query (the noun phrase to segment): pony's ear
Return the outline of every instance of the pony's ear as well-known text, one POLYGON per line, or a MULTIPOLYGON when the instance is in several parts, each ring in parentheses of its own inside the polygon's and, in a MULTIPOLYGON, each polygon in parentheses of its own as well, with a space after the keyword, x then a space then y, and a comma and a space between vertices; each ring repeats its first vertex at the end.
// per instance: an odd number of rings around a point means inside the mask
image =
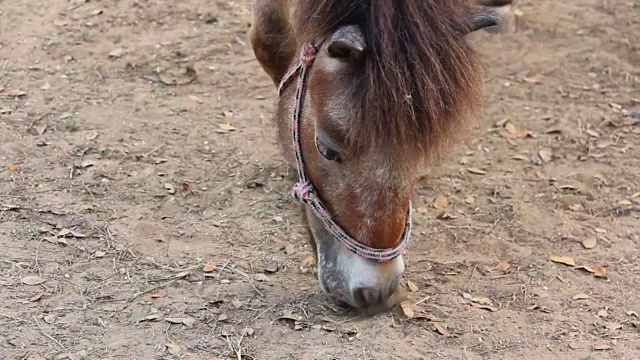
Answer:
POLYGON ((493 7, 479 7, 479 8, 470 13, 468 17, 468 25, 466 29, 467 34, 472 33, 479 30, 488 28, 494 26, 499 25, 503 18, 493 7))
POLYGON ((359 59, 364 56, 366 45, 363 33, 355 24, 341 27, 335 31, 329 39, 326 48, 330 57, 341 60, 348 61, 359 59))

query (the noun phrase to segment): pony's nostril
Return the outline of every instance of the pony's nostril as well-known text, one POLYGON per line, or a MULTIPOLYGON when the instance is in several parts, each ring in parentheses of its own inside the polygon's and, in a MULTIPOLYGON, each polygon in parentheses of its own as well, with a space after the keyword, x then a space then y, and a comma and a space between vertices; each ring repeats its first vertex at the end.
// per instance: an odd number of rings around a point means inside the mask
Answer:
POLYGON ((354 301, 358 306, 362 308, 366 308, 379 305, 381 302, 382 297, 380 292, 378 289, 371 287, 355 288, 352 295, 354 301))

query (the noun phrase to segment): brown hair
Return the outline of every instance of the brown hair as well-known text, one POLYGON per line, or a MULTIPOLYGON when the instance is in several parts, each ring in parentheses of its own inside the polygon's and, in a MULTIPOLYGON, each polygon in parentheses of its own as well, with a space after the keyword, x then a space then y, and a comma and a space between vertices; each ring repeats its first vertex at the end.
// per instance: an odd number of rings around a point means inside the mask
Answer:
POLYGON ((299 43, 326 37, 341 26, 354 24, 359 26, 365 36, 367 53, 364 69, 352 92, 357 116, 351 120, 347 136, 353 146, 383 146, 418 155, 438 155, 454 134, 464 132, 480 102, 480 86, 484 72, 478 57, 466 38, 469 27, 469 17, 474 5, 469 1, 435 0, 297 0, 294 29, 299 43))

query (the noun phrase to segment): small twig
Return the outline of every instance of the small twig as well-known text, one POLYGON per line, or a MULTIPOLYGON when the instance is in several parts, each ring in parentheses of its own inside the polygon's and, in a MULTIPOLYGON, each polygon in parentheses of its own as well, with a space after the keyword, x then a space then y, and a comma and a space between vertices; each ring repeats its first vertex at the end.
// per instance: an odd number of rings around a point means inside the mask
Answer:
POLYGON ((166 282, 150 288, 141 292, 137 293, 127 300, 127 302, 131 302, 136 299, 143 295, 153 291, 164 287, 169 285, 179 279, 173 279, 171 280, 166 282))
POLYGON ((145 158, 146 158, 150 156, 157 151, 161 149, 164 145, 165 144, 161 144, 147 153, 142 156, 145 158))
POLYGON ((430 300, 430 296, 426 296, 426 297, 416 302, 415 305, 418 305, 428 300, 429 298, 430 300))
POLYGON ((33 319, 36 325, 40 331, 42 335, 43 335, 48 338, 55 343, 62 349, 65 350, 65 346, 60 342, 44 331, 38 322, 36 317, 34 315, 33 319))
POLYGON ((29 322, 26 320, 18 318, 2 313, 0 313, 0 317, 2 317, 10 319, 21 322, 29 322))
POLYGON ((37 270, 39 275, 42 276, 41 270, 39 266, 38 256, 39 254, 39 249, 41 244, 43 240, 41 237, 36 248, 35 255, 35 266, 37 270))

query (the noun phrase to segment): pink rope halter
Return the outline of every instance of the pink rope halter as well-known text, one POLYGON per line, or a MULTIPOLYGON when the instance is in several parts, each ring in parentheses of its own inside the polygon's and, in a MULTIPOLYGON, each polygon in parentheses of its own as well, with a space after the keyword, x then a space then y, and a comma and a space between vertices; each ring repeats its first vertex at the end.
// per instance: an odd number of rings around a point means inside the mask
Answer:
POLYGON ((313 63, 322 43, 317 45, 313 42, 305 44, 302 48, 299 63, 286 74, 279 86, 278 93, 280 97, 297 76, 298 80, 292 117, 292 124, 293 146, 299 181, 294 185, 292 194, 294 198, 299 200, 306 204, 321 221, 328 232, 348 249, 356 254, 368 259, 380 262, 389 261, 402 254, 407 245, 411 230, 412 207, 410 203, 403 234, 395 247, 383 249, 373 248, 360 243, 344 231, 344 229, 333 220, 328 210, 322 203, 316 192, 312 182, 305 174, 300 135, 300 129, 304 99, 307 81, 307 72, 313 63))

